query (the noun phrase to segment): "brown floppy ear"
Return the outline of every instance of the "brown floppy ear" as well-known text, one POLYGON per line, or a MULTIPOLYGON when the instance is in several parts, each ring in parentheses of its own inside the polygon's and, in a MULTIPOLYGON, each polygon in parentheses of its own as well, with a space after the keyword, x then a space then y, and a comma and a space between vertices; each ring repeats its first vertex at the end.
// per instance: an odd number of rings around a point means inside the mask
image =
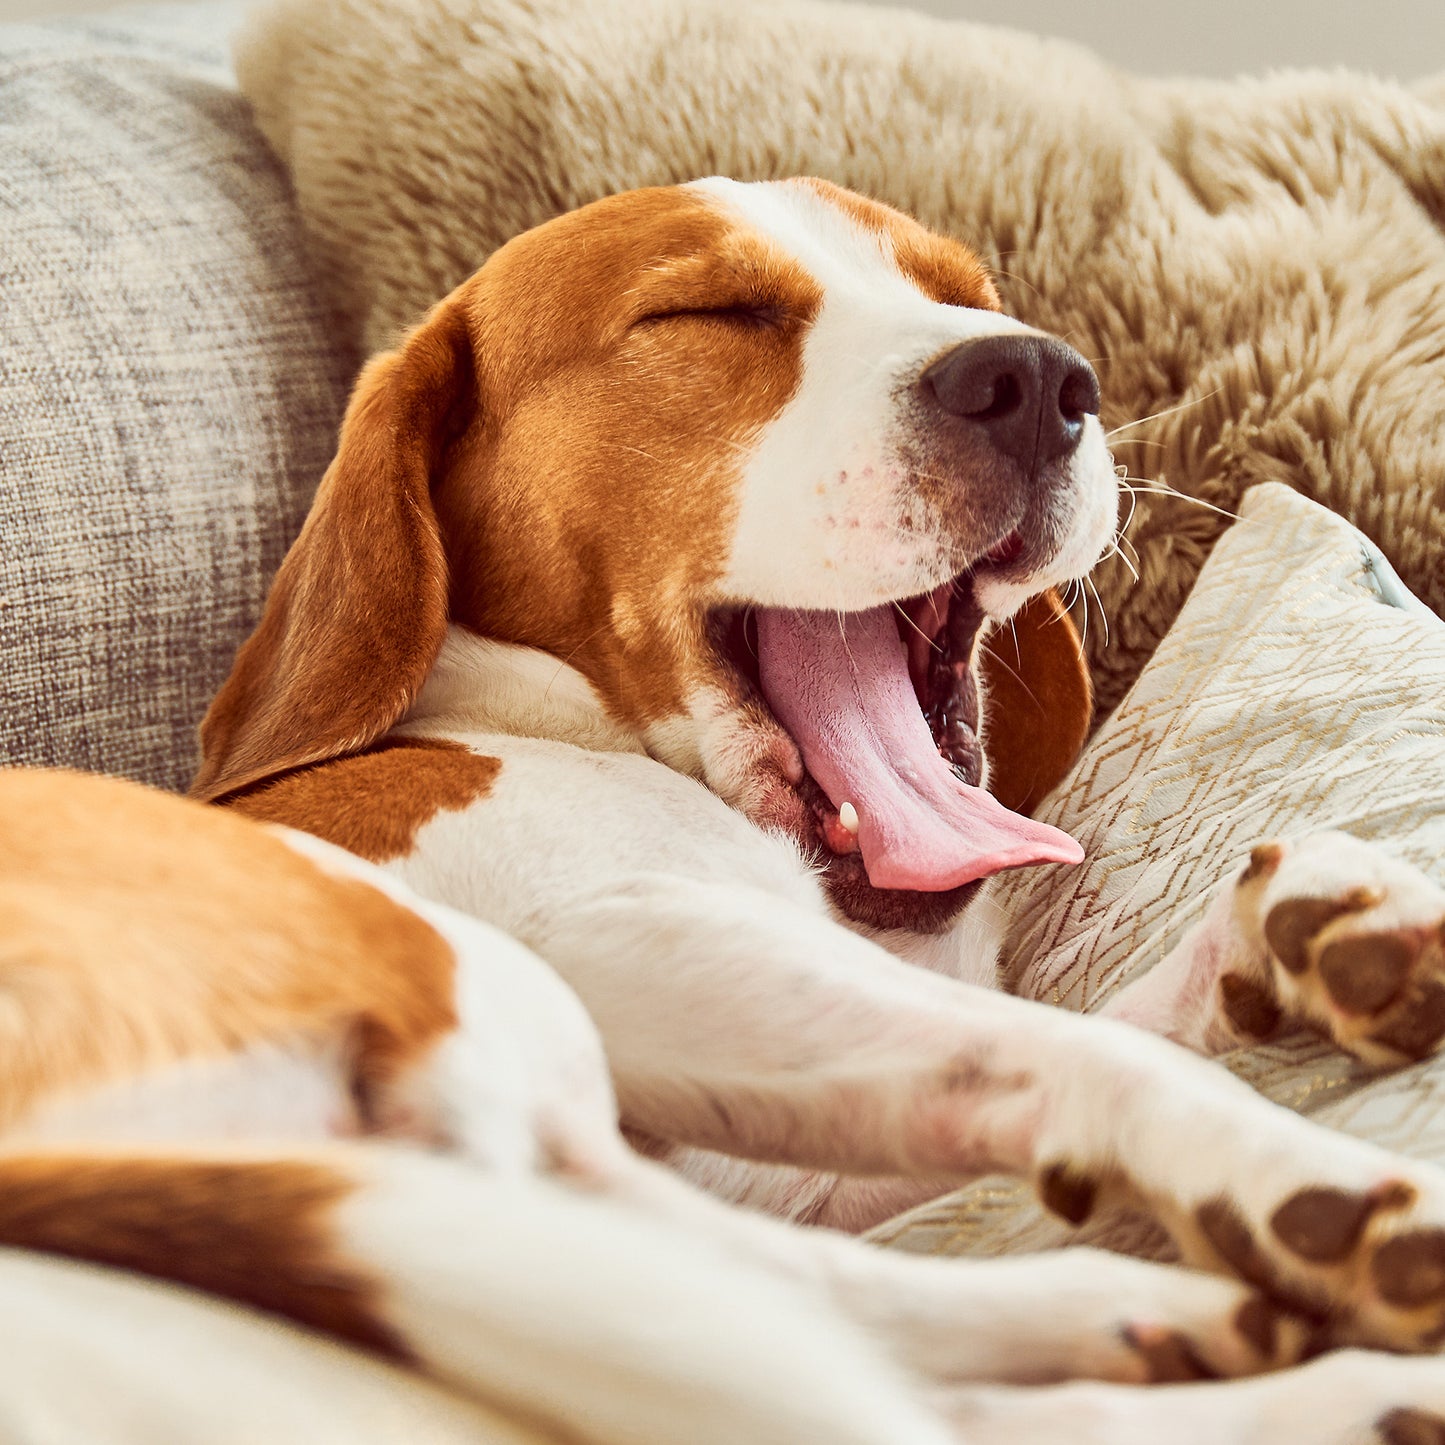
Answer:
POLYGON ((1028 815, 1063 778, 1082 750, 1092 717, 1092 685, 1079 635, 1056 592, 1050 590, 1031 600, 1016 615, 1011 626, 999 627, 987 641, 981 660, 985 692, 984 744, 988 761, 988 789, 1009 808, 1028 815))
POLYGON ((396 350, 376 357, 365 367, 349 401, 336 456, 323 478, 306 523, 277 573, 260 624, 238 653, 232 672, 206 713, 200 730, 202 762, 190 792, 208 802, 289 769, 361 750, 392 725, 413 702, 443 642, 447 621, 447 566, 431 496, 431 483, 450 443, 469 424, 476 409, 476 380, 464 287, 437 305, 396 350))

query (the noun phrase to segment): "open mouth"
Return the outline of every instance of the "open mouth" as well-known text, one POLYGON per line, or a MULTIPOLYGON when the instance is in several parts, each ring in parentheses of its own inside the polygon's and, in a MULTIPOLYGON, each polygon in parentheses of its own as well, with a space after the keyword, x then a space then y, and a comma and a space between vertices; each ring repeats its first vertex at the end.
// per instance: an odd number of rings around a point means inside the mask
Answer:
MULTIPOLYGON (((758 608, 726 617, 721 650, 799 747, 808 775, 798 790, 810 814, 814 844, 826 863, 830 885, 847 884, 841 904, 850 915, 888 926, 909 909, 888 909, 858 897, 860 888, 900 894, 955 895, 937 902, 950 915, 960 906, 956 891, 1004 869, 1041 863, 1081 861, 1081 849, 1063 833, 1006 809, 981 787, 983 766, 974 664, 984 618, 974 594, 974 575, 967 572, 929 593, 853 613, 758 608)), ((982 563, 1007 566, 1013 539, 1005 539, 982 563)))

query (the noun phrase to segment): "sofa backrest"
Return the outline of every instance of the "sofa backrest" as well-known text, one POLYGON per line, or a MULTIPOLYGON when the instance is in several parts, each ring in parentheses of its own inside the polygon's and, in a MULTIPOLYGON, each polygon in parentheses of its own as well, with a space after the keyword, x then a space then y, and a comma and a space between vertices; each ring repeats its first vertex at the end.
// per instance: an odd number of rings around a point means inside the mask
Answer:
POLYGON ((115 773, 180 790, 195 767, 195 725, 259 612, 266 586, 301 521, 331 452, 355 359, 318 300, 285 176, 260 137, 231 81, 224 54, 237 7, 206 5, 151 12, 141 18, 0 27, 0 762, 55 764, 115 773))

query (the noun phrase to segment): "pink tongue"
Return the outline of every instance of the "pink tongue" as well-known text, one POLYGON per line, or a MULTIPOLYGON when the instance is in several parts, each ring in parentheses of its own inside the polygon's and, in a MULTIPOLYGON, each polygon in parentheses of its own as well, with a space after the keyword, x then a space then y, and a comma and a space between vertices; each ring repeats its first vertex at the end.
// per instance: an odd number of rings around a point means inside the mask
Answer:
POLYGON ((938 752, 908 674, 906 654, 890 605, 859 613, 757 609, 760 685, 770 708, 799 746, 808 769, 836 809, 851 801, 859 815, 858 844, 871 885, 884 889, 943 891, 1012 867, 1041 863, 1079 863, 1084 855, 1077 843, 1062 832, 1009 811, 984 790, 962 783, 938 752))

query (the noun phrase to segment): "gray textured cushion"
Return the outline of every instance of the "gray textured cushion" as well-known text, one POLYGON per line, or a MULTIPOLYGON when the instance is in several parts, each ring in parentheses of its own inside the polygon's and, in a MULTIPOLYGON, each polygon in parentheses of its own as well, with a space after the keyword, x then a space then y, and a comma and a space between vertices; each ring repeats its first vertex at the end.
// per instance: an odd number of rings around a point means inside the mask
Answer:
POLYGON ((0 679, 0 761, 61 763, 183 788, 194 766, 194 727, 259 610, 266 584, 300 523, 331 450, 354 358, 337 345, 312 281, 286 183, 232 87, 224 56, 235 8, 213 5, 62 25, 0 27, 0 679))

